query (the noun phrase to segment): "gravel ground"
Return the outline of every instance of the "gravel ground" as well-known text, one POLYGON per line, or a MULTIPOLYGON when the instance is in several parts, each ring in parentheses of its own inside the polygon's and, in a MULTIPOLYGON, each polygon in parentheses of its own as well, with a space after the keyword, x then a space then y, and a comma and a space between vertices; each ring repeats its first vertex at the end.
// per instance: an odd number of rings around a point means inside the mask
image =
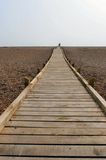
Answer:
POLYGON ((64 52, 66 56, 72 65, 73 64, 74 64, 76 69, 80 68, 81 70, 81 75, 88 81, 92 79, 92 78, 96 80, 94 86, 94 87, 101 96, 106 100, 106 47, 92 47, 86 48, 88 47, 64 47, 64 52))
POLYGON ((35 77, 38 71, 38 68, 40 71, 43 67, 44 63, 46 63, 48 59, 51 55, 52 51, 53 48, 47 47, 25 47, 3 47, 5 48, 0 48, 0 114, 6 109, 21 92, 25 87, 25 83, 24 79, 26 76, 31 78, 32 79, 35 77))

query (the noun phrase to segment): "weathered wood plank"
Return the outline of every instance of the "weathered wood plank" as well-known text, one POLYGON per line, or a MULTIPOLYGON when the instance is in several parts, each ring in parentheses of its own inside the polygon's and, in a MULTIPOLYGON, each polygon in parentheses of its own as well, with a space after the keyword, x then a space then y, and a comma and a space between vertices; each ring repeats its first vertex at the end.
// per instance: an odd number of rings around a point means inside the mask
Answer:
MULTIPOLYGON (((82 85, 78 80, 76 77, 71 77, 70 75, 70 77, 66 79, 66 77, 64 80, 64 77, 61 77, 61 79, 59 78, 60 79, 56 78, 55 78, 55 74, 54 77, 52 77, 56 79, 55 80, 55 81, 50 80, 52 79, 44 78, 44 75, 43 78, 40 82, 44 82, 44 85, 47 85, 46 81, 49 82, 50 85, 50 83, 55 84, 54 82, 56 81, 58 85, 59 80, 60 81, 62 82, 59 84, 66 82, 68 82, 65 84, 70 84, 71 86, 71 82, 74 83, 78 83, 76 84, 82 85)), ((49 73, 48 76, 50 76, 49 73)), ((69 70, 69 72, 70 72, 70 71, 69 70)), ((62 72, 61 73, 62 75, 62 72)), ((53 73, 52 72, 52 74, 53 74, 53 73)))
POLYGON ((37 109, 35 105, 35 108, 29 108, 31 107, 27 108, 29 107, 23 107, 19 108, 19 111, 25 111, 34 112, 32 111, 36 112, 35 111, 41 112, 39 111, 46 112, 44 111, 49 112, 49 111, 52 112, 74 112, 72 111, 80 112, 91 111, 89 112, 101 111, 100 108, 95 107, 95 108, 90 107, 92 108, 89 107, 88 109, 87 107, 82 109, 82 108, 78 107, 74 107, 72 108, 73 107, 67 108, 63 107, 65 108, 56 108, 50 107, 52 108, 48 107, 42 107, 38 108, 37 106, 37 109))
MULTIPOLYGON (((64 79, 60 80, 58 79, 53 80, 55 81, 49 80, 48 80, 43 77, 44 78, 40 80, 39 84, 41 84, 41 86, 46 86, 52 85, 57 86, 62 86, 63 84, 63 87, 66 83, 66 86, 70 86, 70 87, 74 85, 75 84, 79 86, 83 86, 82 85, 79 80, 78 82, 78 79, 71 79, 71 78, 67 80, 67 79, 62 80, 64 79), (60 82, 60 83, 59 84, 59 82, 60 82), (44 84, 45 85, 43 85, 43 84, 44 84)), ((49 75, 48 74, 48 76, 49 76, 49 75)), ((54 76, 55 76, 55 75, 54 74, 54 76)))
MULTIPOLYGON (((79 104, 81 102, 92 102, 94 100, 90 99, 61 99, 61 103, 62 102, 68 102, 66 101, 73 102, 77 102, 78 100, 79 104)), ((49 101, 47 102, 58 101, 56 102, 60 101, 60 99, 36 99, 38 98, 34 99, 36 98, 31 99, 33 98, 29 99, 31 98, 27 98, 23 101, 28 101, 26 102, 30 101, 28 102, 33 101, 37 101, 35 102, 40 101, 49 101)))
POLYGON ((69 144, 96 144, 94 145, 99 144, 105 144, 106 146, 106 136, 56 136, 58 135, 43 136, 39 135, 41 136, 29 135, 0 135, 0 143, 5 144, 29 144, 27 145, 32 144, 60 144, 64 145, 69 144))
POLYGON ((76 86, 78 87, 74 86, 61 86, 63 87, 59 86, 55 86, 57 87, 51 86, 52 87, 48 86, 38 86, 37 89, 42 90, 49 90, 47 91, 52 90, 56 90, 60 89, 64 91, 64 90, 71 91, 76 91, 80 90, 81 91, 85 91, 86 94, 87 91, 82 87, 84 86, 76 86))
POLYGON ((45 158, 37 157, 18 157, 20 156, 16 157, 12 156, 8 157, 0 156, 0 160, 70 160, 68 159, 73 160, 105 160, 105 158, 101 158, 103 159, 99 158, 98 159, 96 158, 53 158, 43 157, 45 158))
POLYGON ((19 156, 17 155, 22 156, 55 156, 60 157, 58 156, 63 156, 64 159, 64 156, 69 157, 71 156, 76 157, 82 156, 82 157, 86 156, 90 157, 92 157, 90 156, 95 157, 95 156, 99 158, 100 157, 106 157, 106 146, 94 146, 96 145, 92 146, 93 145, 89 146, 79 145, 78 146, 70 145, 65 146, 57 145, 53 146, 55 145, 0 145, 0 155, 9 155, 13 156, 14 155, 19 156))
POLYGON ((36 101, 38 102, 34 101, 28 102, 29 101, 25 101, 20 105, 23 106, 31 105, 29 106, 34 105, 40 107, 40 106, 44 107, 48 107, 46 106, 51 107, 77 107, 75 106, 80 107, 90 107, 88 106, 93 107, 99 106, 93 101, 91 102, 76 102, 78 101, 74 102, 70 101, 71 102, 67 101, 66 102, 56 101, 52 101, 52 103, 49 102, 51 101, 36 101))
POLYGON ((100 122, 102 123, 94 122, 41 122, 25 121, 9 121, 6 126, 21 127, 41 127, 43 128, 48 127, 52 128, 50 127, 54 128, 52 127, 56 128, 54 127, 62 128, 60 127, 66 128, 70 127, 71 128, 106 128, 106 122, 100 122))
POLYGON ((74 112, 59 112, 61 111, 57 112, 40 112, 34 111, 36 112, 32 111, 33 112, 25 111, 19 111, 19 110, 14 114, 17 115, 24 115, 22 116, 29 115, 34 115, 32 116, 36 115, 34 116, 39 115, 45 115, 54 116, 52 115, 57 116, 99 116, 97 117, 105 115, 100 111, 91 112, 89 111, 85 112, 87 111, 84 112, 80 111, 76 112, 72 111, 74 112))
POLYGON ((42 98, 49 99, 49 98, 56 99, 54 98, 58 99, 57 98, 61 99, 59 98, 64 99, 69 99, 67 98, 72 99, 92 99, 90 95, 88 94, 30 94, 32 93, 28 94, 29 95, 25 98, 36 98, 34 99, 39 98, 44 99, 42 98))
POLYGON ((106 128, 85 128, 87 129, 83 128, 30 128, 32 127, 27 128, 13 127, 5 127, 1 133, 2 134, 11 134, 15 135, 13 134, 26 135, 55 135, 53 136, 58 135, 64 135, 68 136, 71 135, 69 136, 74 135, 80 136, 83 135, 81 136, 88 135, 104 136, 106 136, 106 128))
POLYGON ((45 101, 43 106, 43 102, 39 103, 33 102, 35 103, 23 103, 21 106, 21 107, 26 108, 32 108, 30 109, 37 108, 59 108, 64 109, 65 108, 69 109, 74 108, 78 109, 78 108, 83 110, 84 108, 88 109, 86 108, 93 108, 91 109, 98 108, 98 106, 94 104, 93 105, 89 103, 88 105, 86 104, 81 104, 83 105, 79 104, 69 104, 71 105, 67 104, 65 106, 63 102, 63 105, 58 103, 54 104, 54 103, 49 104, 51 103, 45 103, 45 101))
POLYGON ((10 119, 13 120, 21 120, 26 121, 24 120, 29 121, 48 121, 46 122, 53 121, 57 121, 62 122, 63 121, 67 121, 71 122, 74 121, 79 122, 77 121, 82 121, 85 122, 83 121, 92 122, 93 121, 98 122, 105 121, 106 123, 106 118, 104 117, 97 117, 99 116, 95 117, 90 117, 92 116, 88 117, 72 117, 68 116, 70 117, 66 116, 14 116, 10 119))
MULTIPOLYGON (((62 93, 67 94, 71 93, 69 94, 75 93, 79 94, 77 93, 82 94, 84 94, 88 92, 85 90, 75 90, 67 89, 67 88, 63 90, 61 87, 59 90, 52 90, 54 89, 50 90, 44 89, 43 90, 39 89, 41 90, 37 89, 36 90, 35 92, 38 94, 46 94, 44 93, 49 94, 57 93, 60 94, 62 93)), ((33 91, 33 93, 34 93, 34 92, 33 91)))
POLYGON ((66 87, 64 86, 68 87, 66 86, 73 87, 75 88, 75 84, 77 87, 81 87, 82 89, 82 84, 79 82, 72 80, 68 81, 70 80, 67 81, 67 79, 65 83, 65 81, 60 81, 60 84, 58 79, 57 81, 53 80, 55 81, 47 81, 45 84, 45 80, 43 83, 43 79, 42 81, 40 81, 39 85, 40 83, 41 87, 48 87, 48 86, 52 87, 50 86, 54 87, 52 86, 57 87, 55 86, 60 87, 60 86, 64 87, 62 86, 66 87), (48 83, 47 84, 47 82, 48 82, 48 83))

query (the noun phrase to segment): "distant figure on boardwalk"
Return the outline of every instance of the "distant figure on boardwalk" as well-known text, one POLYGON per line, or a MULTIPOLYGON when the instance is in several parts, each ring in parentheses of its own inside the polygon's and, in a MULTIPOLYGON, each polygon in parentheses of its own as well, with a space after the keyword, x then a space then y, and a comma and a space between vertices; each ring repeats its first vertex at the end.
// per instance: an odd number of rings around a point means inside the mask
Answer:
POLYGON ((59 43, 58 45, 60 48, 61 44, 61 43, 59 43))

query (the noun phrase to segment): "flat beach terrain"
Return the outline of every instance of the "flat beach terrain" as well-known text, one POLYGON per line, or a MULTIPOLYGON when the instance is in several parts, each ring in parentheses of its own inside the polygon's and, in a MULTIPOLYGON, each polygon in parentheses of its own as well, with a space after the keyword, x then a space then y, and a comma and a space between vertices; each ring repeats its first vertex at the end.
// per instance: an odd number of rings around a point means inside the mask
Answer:
POLYGON ((46 63, 52 52, 52 48, 50 47, 10 47, 3 47, 5 48, 0 48, 0 113, 2 113, 9 105, 21 92, 25 87, 25 84, 24 79, 27 75, 27 77, 31 77, 32 79, 36 76, 37 72, 43 68, 44 64, 45 63, 46 63))
POLYGON ((94 87, 105 100, 106 100, 106 47, 64 47, 64 50, 65 54, 70 61, 72 65, 73 64, 74 64, 76 69, 80 68, 81 72, 81 74, 85 79, 89 81, 90 79, 94 78, 96 80, 94 86, 94 87))

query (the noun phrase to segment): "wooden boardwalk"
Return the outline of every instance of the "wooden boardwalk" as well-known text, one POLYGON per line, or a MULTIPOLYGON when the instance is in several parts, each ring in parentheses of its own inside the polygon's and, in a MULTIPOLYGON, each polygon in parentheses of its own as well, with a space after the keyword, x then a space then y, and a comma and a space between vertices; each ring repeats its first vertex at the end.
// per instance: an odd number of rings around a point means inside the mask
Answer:
POLYGON ((45 71, 40 79, 33 89, 28 93, 26 97, 22 102, 20 106, 12 116, 8 122, 6 122, 5 126, 2 130, 0 136, 0 160, 70 160, 100 160, 106 159, 106 119, 105 115, 98 104, 94 100, 75 75, 64 60, 62 52, 60 48, 55 49, 47 67, 46 67, 45 71))

